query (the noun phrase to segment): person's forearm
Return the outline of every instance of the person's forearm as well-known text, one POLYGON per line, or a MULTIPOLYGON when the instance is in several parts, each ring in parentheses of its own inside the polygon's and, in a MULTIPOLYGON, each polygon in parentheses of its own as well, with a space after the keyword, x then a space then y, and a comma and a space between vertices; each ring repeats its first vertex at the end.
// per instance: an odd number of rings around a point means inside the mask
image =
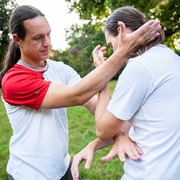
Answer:
POLYGON ((89 112, 93 115, 95 114, 95 111, 98 97, 96 94, 95 96, 93 96, 90 100, 86 102, 83 106, 86 107, 89 112))
POLYGON ((114 144, 114 142, 118 137, 123 136, 128 136, 129 138, 128 132, 129 134, 129 130, 131 126, 132 125, 128 122, 125 122, 124 124, 118 132, 112 139, 106 140, 102 140, 98 138, 97 138, 88 144, 92 147, 91 148, 95 149, 93 150, 96 151, 103 148, 107 147, 113 144, 114 144))
POLYGON ((109 146, 113 144, 114 142, 114 140, 113 139, 109 140, 104 140, 106 141, 101 140, 98 138, 96 138, 96 139, 89 143, 89 145, 94 151, 94 152, 98 150, 109 146))
POLYGON ((124 64, 127 59, 127 54, 129 53, 122 53, 121 50, 118 50, 110 56, 106 62, 92 71, 78 82, 72 86, 66 86, 62 84, 52 82, 49 87, 45 97, 42 102, 41 107, 46 108, 53 108, 66 107, 79 105, 83 105, 89 100, 105 86, 109 81, 118 71, 124 64))
POLYGON ((98 99, 96 106, 95 115, 95 119, 101 119, 101 117, 106 110, 108 104, 110 100, 110 97, 109 86, 107 85, 99 92, 98 99))
POLYGON ((116 51, 106 60, 106 62, 92 71, 80 81, 74 85, 70 87, 59 83, 51 83, 41 105, 42 108, 54 108, 74 106, 78 105, 82 105, 88 101, 92 97, 102 89, 112 78, 118 71, 126 62, 133 51, 134 51, 138 48, 140 44, 147 42, 156 36, 149 36, 149 33, 156 32, 159 28, 159 22, 155 20, 155 24, 154 21, 148 22, 136 31, 132 33, 126 33, 126 28, 122 23, 120 34, 118 35, 120 44, 116 51))
MULTIPOLYGON (((58 83, 56 83, 52 82, 49 87, 45 97, 41 105, 42 108, 54 108, 67 107, 72 106, 83 105, 89 100, 105 86, 124 64, 127 59, 127 54, 129 53, 123 53, 122 54, 120 50, 118 50, 110 56, 106 62, 92 71, 78 82, 72 86, 68 86, 58 83)), ((91 110, 92 112, 93 114, 93 110, 91 110)))
POLYGON ((121 127, 120 131, 118 132, 122 133, 123 133, 123 132, 128 134, 131 127, 132 126, 130 122, 129 121, 125 121, 123 125, 121 127))
POLYGON ((128 122, 125 122, 121 127, 119 131, 117 133, 113 138, 114 142, 118 137, 123 136, 128 136, 129 138, 129 130, 131 126, 132 125, 128 122))
POLYGON ((79 82, 75 84, 72 88, 74 89, 74 93, 78 99, 77 100, 78 102, 82 102, 83 104, 87 101, 94 95, 102 89, 112 78, 125 63, 127 61, 128 57, 128 53, 122 52, 119 50, 112 54, 105 63, 95 69, 86 76, 79 82))
POLYGON ((83 78, 80 82, 76 84, 76 90, 75 94, 77 95, 77 99, 78 103, 83 101, 83 104, 104 87, 112 78, 125 63, 126 63, 132 52, 136 51, 140 45, 151 40, 152 40, 152 36, 149 36, 150 33, 153 34, 153 39, 157 36, 156 29, 160 30, 159 21, 149 21, 137 30, 132 33, 128 34, 126 33, 126 29, 123 23, 122 22, 120 26, 121 30, 119 34, 118 33, 119 43, 120 43, 116 51, 109 57, 105 63, 100 66, 83 78))

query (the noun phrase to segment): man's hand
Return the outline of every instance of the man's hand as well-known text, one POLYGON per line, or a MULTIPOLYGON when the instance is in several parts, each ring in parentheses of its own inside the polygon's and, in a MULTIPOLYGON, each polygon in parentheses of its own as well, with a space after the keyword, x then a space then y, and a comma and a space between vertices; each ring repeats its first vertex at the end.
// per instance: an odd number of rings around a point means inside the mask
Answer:
POLYGON ((109 153, 104 157, 101 158, 102 161, 106 162, 110 160, 116 156, 118 155, 120 161, 125 162, 127 155, 130 159, 134 160, 138 160, 141 156, 143 153, 143 152, 129 137, 127 133, 121 133, 120 135, 116 136, 114 145, 113 146, 109 153))
POLYGON ((97 45, 94 49, 92 53, 93 57, 93 59, 95 67, 97 67, 104 63, 106 59, 106 57, 104 57, 104 56, 106 52, 106 47, 102 47, 99 45, 97 45))
POLYGON ((90 169, 94 154, 94 149, 95 148, 91 147, 91 143, 89 143, 85 148, 78 153, 79 154, 74 155, 72 164, 71 169, 72 175, 74 180, 79 180, 79 172, 78 168, 80 164, 82 161, 86 161, 85 165, 85 169, 90 169))
POLYGON ((113 139, 109 140, 103 141, 97 138, 98 139, 96 139, 91 142, 81 151, 73 157, 73 160, 71 168, 72 174, 74 180, 79 180, 79 174, 78 167, 82 161, 86 161, 85 165, 85 169, 90 169, 94 154, 94 152, 105 147, 109 146, 113 144, 113 139))
POLYGON ((125 24, 122 22, 118 22, 118 23, 120 27, 120 31, 117 38, 119 38, 119 48, 116 50, 120 50, 120 53, 126 52, 130 52, 126 55, 129 55, 129 57, 131 53, 136 51, 140 46, 144 46, 145 45, 156 38, 158 35, 159 37, 159 32, 157 32, 161 29, 160 22, 159 20, 151 20, 147 22, 138 29, 135 31, 131 33, 127 33, 126 30, 125 24))

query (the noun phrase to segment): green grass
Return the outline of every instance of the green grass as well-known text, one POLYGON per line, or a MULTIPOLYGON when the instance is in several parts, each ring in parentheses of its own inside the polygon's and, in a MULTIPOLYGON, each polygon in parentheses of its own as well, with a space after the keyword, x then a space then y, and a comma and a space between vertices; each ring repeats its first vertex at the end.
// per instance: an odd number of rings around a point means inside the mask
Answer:
MULTIPOLYGON (((78 106, 76 107, 72 107, 68 109, 69 127, 69 150, 71 157, 82 149, 91 141, 95 138, 95 125, 93 116, 83 107, 78 106)), ((107 163, 101 162, 100 158, 108 153, 110 149, 110 147, 100 150, 95 153, 94 159, 90 170, 84 170, 84 162, 80 165, 79 169, 80 173, 84 180, 119 180, 123 173, 123 165, 117 157, 107 163)), ((0 98, 0 180, 7 180, 6 166, 7 164, 9 153, 8 146, 10 137, 12 133, 11 127, 8 120, 8 119, 2 102, 0 98)), ((113 92, 116 82, 117 81, 110 81, 110 88, 111 92, 113 92)))
POLYGON ((0 97, 0 180, 5 180, 7 179, 6 166, 9 156, 9 149, 8 149, 10 137, 12 134, 12 132, 10 124, 7 117, 3 103, 0 97))

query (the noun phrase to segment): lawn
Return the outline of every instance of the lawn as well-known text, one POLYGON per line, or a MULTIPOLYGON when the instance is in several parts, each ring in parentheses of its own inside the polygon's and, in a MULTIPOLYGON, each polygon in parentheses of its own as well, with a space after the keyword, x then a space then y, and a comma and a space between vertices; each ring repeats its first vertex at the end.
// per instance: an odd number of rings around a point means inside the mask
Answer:
MULTIPOLYGON (((69 150, 71 157, 78 152, 84 147, 92 140, 95 138, 95 125, 93 116, 83 107, 77 106, 76 107, 72 107, 68 109, 69 126, 69 150)), ((106 163, 101 162, 100 158, 108 153, 110 149, 110 147, 103 149, 96 152, 94 158, 91 169, 85 171, 83 162, 80 166, 80 173, 84 180, 119 180, 123 173, 123 164, 116 158, 106 163)), ((7 180, 6 166, 8 159, 9 154, 8 147, 9 141, 12 131, 7 117, 5 111, 5 110, 2 102, 0 98, 0 180, 7 180)), ((110 85, 111 93, 115 87, 116 81, 111 81, 110 85)))

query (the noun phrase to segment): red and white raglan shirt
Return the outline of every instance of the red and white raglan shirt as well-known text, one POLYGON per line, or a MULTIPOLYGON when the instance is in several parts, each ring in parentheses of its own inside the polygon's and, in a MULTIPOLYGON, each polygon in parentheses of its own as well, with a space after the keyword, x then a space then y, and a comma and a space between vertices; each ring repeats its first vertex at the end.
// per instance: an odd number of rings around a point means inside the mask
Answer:
POLYGON ((12 175, 14 179, 23 180, 30 180, 34 179, 45 180, 52 180, 60 179, 65 174, 70 162, 70 157, 68 153, 68 124, 66 112, 66 108, 46 109, 41 108, 41 104, 49 87, 51 82, 58 82, 67 85, 72 85, 80 80, 80 76, 70 67, 61 62, 52 61, 48 59, 44 68, 39 67, 37 68, 31 66, 20 60, 5 75, 2 80, 2 96, 9 120, 13 130, 13 134, 10 140, 10 156, 7 167, 7 172, 12 175))
POLYGON ((16 65, 7 72, 2 81, 2 87, 3 97, 5 101, 12 105, 26 106, 36 110, 38 110, 48 89, 50 82, 51 81, 44 81, 43 73, 46 70, 36 71, 33 70, 18 64, 14 64, 16 65))

